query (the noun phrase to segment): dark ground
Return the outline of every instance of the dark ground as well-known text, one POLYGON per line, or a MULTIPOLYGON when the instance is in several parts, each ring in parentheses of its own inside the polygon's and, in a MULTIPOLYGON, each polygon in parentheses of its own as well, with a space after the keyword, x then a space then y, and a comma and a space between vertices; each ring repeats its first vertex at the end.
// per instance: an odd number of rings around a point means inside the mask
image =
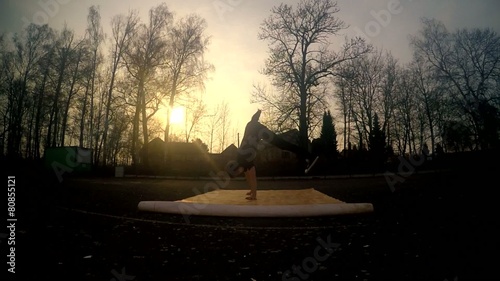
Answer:
MULTIPOLYGON (((499 280, 498 264, 499 242, 498 200, 493 196, 498 186, 498 165, 489 165, 429 173, 415 173, 404 178, 393 193, 384 177, 377 177, 268 181, 260 181, 259 189, 279 189, 314 188, 326 194, 347 202, 373 202, 375 212, 369 214, 306 218, 234 218, 182 216, 137 211, 137 204, 144 200, 176 200, 196 195, 192 188, 202 191, 207 181, 172 180, 135 178, 65 178, 61 184, 50 183, 20 170, 16 174, 16 278, 20 280, 319 280, 499 280), (333 251, 328 257, 319 243, 328 244, 333 251)), ((245 182, 233 181, 226 188, 245 189, 245 182)), ((6 239, 1 239, 2 257, 7 251, 6 239)))

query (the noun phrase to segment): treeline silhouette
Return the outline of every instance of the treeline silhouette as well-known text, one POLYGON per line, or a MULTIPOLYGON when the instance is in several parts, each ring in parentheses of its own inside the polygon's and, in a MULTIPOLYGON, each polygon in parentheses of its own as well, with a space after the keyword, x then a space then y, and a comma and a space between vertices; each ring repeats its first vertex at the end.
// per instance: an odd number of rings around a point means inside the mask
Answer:
POLYGON ((99 8, 93 5, 88 10, 87 27, 83 36, 76 36, 74 31, 66 27, 58 30, 45 25, 30 24, 20 33, 10 37, 4 34, 0 36, 0 115, 0 157, 41 160, 45 148, 72 145, 91 149, 94 165, 115 165, 119 163, 138 163, 138 150, 153 137, 164 131, 168 139, 170 126, 170 114, 161 117, 168 120, 165 128, 155 119, 163 103, 171 109, 180 97, 198 105, 189 94, 203 85, 207 73, 214 67, 202 59, 209 42, 205 33, 206 21, 194 13, 175 20, 166 3, 150 8, 147 20, 141 21, 137 10, 114 16, 110 22, 111 34, 104 34, 99 8))
MULTIPOLYGON (((4 159, 42 159, 45 148, 72 145, 91 149, 94 166, 110 166, 139 163, 139 150, 159 132, 164 132, 164 139, 168 141, 170 128, 169 117, 165 128, 161 128, 153 118, 165 99, 171 107, 180 96, 188 97, 190 91, 202 85, 208 72, 214 68, 202 59, 210 41, 205 34, 206 22, 195 14, 176 20, 164 3, 150 9, 148 20, 142 23, 136 11, 113 17, 108 42, 105 38, 98 7, 89 7, 87 30, 81 39, 70 29, 55 30, 46 25, 29 25, 23 32, 12 37, 0 36, 0 156, 4 159)), ((300 124, 319 124, 322 116, 323 126, 329 123, 342 124, 337 130, 325 127, 317 141, 312 141, 312 147, 332 159, 348 158, 370 166, 381 167, 400 156, 429 155, 438 156, 446 153, 472 151, 497 151, 500 147, 500 36, 490 28, 475 28, 450 31, 438 20, 423 19, 420 32, 411 36, 409 47, 414 51, 412 61, 403 65, 387 51, 367 48, 345 63, 337 63, 326 79, 314 81, 322 84, 324 91, 303 93, 312 96, 332 99, 339 115, 310 115, 307 120, 301 117, 300 124)), ((318 100, 315 111, 324 112, 322 100, 318 100)), ((140 162, 148 165, 147 150, 140 162)), ((297 99, 287 99, 296 106, 297 99)), ((277 118, 283 125, 288 121, 277 118)), ((301 143, 305 134, 301 132, 301 143)))
MULTIPOLYGON (((270 56, 265 62, 263 73, 269 77, 276 93, 260 85, 255 86, 252 99, 264 105, 269 127, 279 131, 298 127, 300 134, 299 144, 304 147, 321 125, 323 111, 334 108, 339 144, 337 148, 343 157, 358 157, 361 165, 380 166, 392 157, 407 157, 423 154, 431 155, 457 152, 498 150, 500 143, 499 137, 500 123, 499 111, 500 107, 500 36, 490 28, 465 28, 451 31, 442 23, 434 19, 421 18, 421 29, 415 34, 410 34, 409 47, 413 54, 408 63, 402 63, 388 51, 376 48, 361 38, 348 38, 338 50, 331 50, 332 42, 349 26, 335 15, 341 11, 334 0, 303 0, 293 7, 285 3, 273 8, 270 16, 263 21, 258 38, 268 43, 270 56)), ((315 142, 317 146, 325 142, 324 138, 315 142)))

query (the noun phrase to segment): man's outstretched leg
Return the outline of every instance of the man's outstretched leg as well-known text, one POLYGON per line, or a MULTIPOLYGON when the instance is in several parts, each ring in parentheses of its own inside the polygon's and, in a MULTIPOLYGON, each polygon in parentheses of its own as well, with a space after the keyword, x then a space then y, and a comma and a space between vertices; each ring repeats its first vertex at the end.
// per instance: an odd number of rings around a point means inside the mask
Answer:
POLYGON ((257 184, 256 171, 255 166, 254 166, 249 169, 245 171, 245 176, 248 184, 250 188, 250 192, 248 194, 247 192, 248 197, 245 198, 248 200, 256 200, 257 184))
POLYGON ((279 136, 269 131, 267 135, 270 135, 270 143, 275 146, 283 150, 291 151, 296 154, 301 162, 300 170, 305 171, 306 175, 311 166, 317 158, 317 157, 308 151, 308 149, 299 146, 289 142, 285 140, 279 136))

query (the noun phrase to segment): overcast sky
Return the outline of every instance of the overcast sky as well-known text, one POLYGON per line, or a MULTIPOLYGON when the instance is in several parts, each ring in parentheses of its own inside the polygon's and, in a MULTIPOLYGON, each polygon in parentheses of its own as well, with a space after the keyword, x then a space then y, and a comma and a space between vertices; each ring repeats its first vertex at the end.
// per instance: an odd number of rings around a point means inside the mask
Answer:
MULTIPOLYGON (((237 125, 241 134, 244 126, 258 106, 249 102, 253 83, 267 83, 267 79, 259 74, 267 55, 267 47, 266 42, 259 41, 257 37, 261 22, 270 15, 270 8, 284 2, 294 5, 299 1, 257 0, 171 0, 167 1, 155 0, 143 0, 139 1, 119 0, 0 0, 0 32, 17 32, 29 22, 46 23, 57 29, 61 29, 65 23, 78 34, 82 34, 85 30, 88 8, 92 5, 99 5, 105 32, 109 34, 110 20, 113 16, 121 13, 126 14, 129 9, 139 9, 142 21, 147 19, 147 11, 161 2, 166 2, 177 18, 190 13, 197 13, 207 20, 208 26, 207 34, 212 37, 206 59, 215 65, 215 72, 210 75, 211 80, 206 83, 206 96, 213 104, 225 100, 231 104, 231 110, 234 115, 232 125, 237 125)), ((343 34, 348 36, 359 35, 366 38, 377 47, 389 50, 402 62, 408 62, 411 53, 408 44, 408 35, 416 33, 420 27, 420 17, 435 18, 443 22, 450 31, 457 28, 490 27, 500 33, 500 0, 441 0, 437 1, 425 0, 362 0, 338 0, 340 12, 336 15, 350 26, 343 34)), ((337 43, 342 43, 344 37, 339 35, 337 43)))

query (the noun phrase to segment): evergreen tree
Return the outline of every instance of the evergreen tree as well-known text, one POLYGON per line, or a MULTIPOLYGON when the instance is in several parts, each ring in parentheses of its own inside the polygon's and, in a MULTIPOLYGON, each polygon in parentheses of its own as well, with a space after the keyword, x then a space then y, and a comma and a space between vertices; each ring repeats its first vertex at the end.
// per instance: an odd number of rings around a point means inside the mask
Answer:
POLYGON ((375 114, 373 122, 373 126, 369 136, 369 150, 371 158, 375 165, 381 165, 385 162, 386 158, 386 148, 385 133, 381 129, 378 116, 379 115, 375 114))
POLYGON ((322 153, 329 157, 334 157, 337 153, 337 136, 334 125, 332 116, 330 111, 325 111, 323 116, 323 120, 320 138, 321 150, 322 153))

